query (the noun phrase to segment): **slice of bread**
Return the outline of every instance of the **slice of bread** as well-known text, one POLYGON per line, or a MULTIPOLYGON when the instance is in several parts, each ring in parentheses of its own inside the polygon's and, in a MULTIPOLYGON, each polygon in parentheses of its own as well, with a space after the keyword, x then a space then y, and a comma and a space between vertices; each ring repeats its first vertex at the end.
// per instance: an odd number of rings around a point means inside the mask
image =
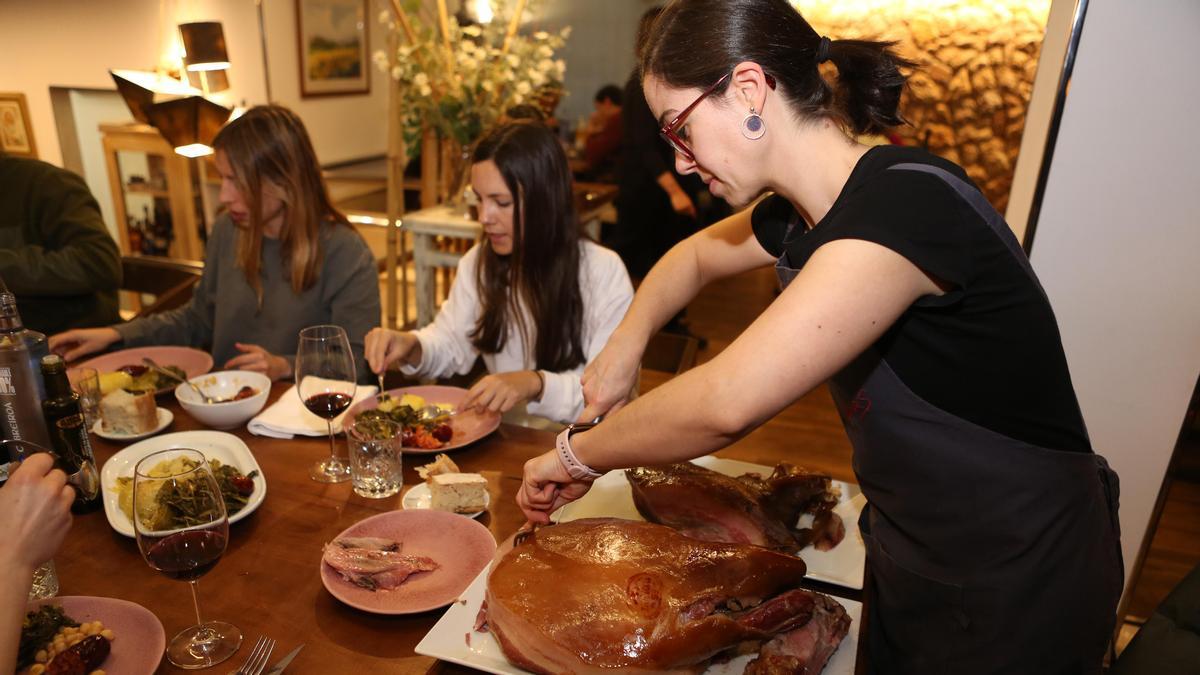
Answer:
POLYGON ((476 513, 484 510, 486 506, 487 488, 488 484, 486 478, 476 473, 444 473, 432 476, 429 482, 432 509, 460 513, 476 513))
POLYGON ((131 435, 149 432, 157 427, 157 411, 153 392, 132 393, 123 389, 117 389, 104 396, 100 402, 99 408, 103 430, 110 433, 131 435))
POLYGON ((442 453, 435 456, 435 461, 416 468, 416 471, 422 480, 428 482, 436 475, 450 473, 460 473, 460 469, 456 464, 448 455, 442 453))

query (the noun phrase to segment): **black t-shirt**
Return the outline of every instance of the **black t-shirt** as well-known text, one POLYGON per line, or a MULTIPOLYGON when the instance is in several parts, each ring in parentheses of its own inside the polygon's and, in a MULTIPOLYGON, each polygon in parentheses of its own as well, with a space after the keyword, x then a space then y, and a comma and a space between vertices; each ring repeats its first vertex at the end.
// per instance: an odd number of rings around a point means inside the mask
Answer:
POLYGON ((987 222, 943 179, 921 171, 888 169, 891 165, 914 162, 938 166, 969 182, 961 167, 916 148, 881 146, 870 149, 857 164, 837 200, 823 219, 808 231, 789 202, 777 195, 764 199, 753 211, 753 229, 760 244, 773 255, 787 254, 789 266, 800 269, 819 246, 838 239, 866 240, 889 248, 951 287, 942 297, 928 296, 915 302, 874 346, 903 382, 924 400, 956 416, 1015 439, 1055 450, 1091 451, 1051 307, 1035 281, 987 222))

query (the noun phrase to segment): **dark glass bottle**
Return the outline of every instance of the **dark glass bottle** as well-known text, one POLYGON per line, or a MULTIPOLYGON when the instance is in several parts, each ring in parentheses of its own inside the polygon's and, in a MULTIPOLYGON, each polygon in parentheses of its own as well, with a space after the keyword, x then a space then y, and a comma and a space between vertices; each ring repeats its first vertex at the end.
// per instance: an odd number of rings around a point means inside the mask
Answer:
POLYGON ((90 511, 100 504, 99 479, 94 457, 77 394, 71 389, 63 360, 57 355, 52 354, 42 358, 41 367, 45 382, 46 398, 43 403, 43 413, 57 458, 57 465, 68 475, 69 481, 76 489, 76 497, 72 510, 77 512, 90 511))

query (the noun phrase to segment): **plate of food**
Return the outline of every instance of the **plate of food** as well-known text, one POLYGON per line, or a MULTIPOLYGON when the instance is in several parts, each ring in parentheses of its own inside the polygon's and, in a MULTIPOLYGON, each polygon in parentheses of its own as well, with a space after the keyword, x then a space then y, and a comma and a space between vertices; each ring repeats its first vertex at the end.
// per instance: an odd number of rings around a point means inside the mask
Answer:
MULTIPOLYGON (((490 673, 506 675, 522 675, 528 672, 507 659, 494 633, 479 623, 491 569, 484 569, 473 581, 457 602, 453 603, 414 649, 416 653, 490 673)), ((862 612, 861 603, 848 599, 829 596, 843 607, 850 620, 848 629, 821 671, 821 675, 852 675, 855 670, 862 612)), ((704 675, 740 675, 756 654, 746 654, 721 663, 713 663, 704 671, 704 675)), ((582 625, 577 630, 587 630, 582 625)))
MULTIPOLYGON (((105 513, 112 528, 127 537, 135 537, 132 516, 132 485, 135 467, 142 458, 155 452, 177 448, 197 450, 208 459, 225 498, 230 524, 242 520, 259 507, 265 498, 266 482, 260 467, 248 447, 237 436, 217 431, 187 431, 168 434, 135 443, 113 455, 101 468, 101 478, 105 513)), ((145 516, 158 523, 161 529, 170 529, 172 513, 170 495, 158 494, 153 501, 142 501, 148 510, 145 516)), ((167 466, 151 467, 166 475, 177 473, 167 466)), ((177 458, 163 461, 168 463, 188 460, 177 458)))
POLYGON ((409 489, 402 498, 403 509, 416 510, 430 509, 455 513, 474 518, 485 512, 491 503, 487 480, 481 473, 463 473, 448 455, 438 454, 433 462, 416 468, 417 473, 424 481, 409 489))
POLYGON ((430 385, 390 390, 359 402, 347 412, 345 424, 349 426, 363 420, 386 419, 402 426, 404 452, 417 454, 452 451, 475 442, 496 430, 500 426, 501 416, 496 413, 482 413, 472 410, 459 411, 458 406, 467 394, 467 390, 457 387, 430 385))
POLYGON ((476 521, 441 510, 390 511, 365 519, 346 529, 325 546, 320 565, 321 579, 326 589, 341 602, 367 612, 393 615, 423 612, 443 607, 457 600, 472 581, 492 560, 497 545, 490 531, 476 521))
POLYGON ((175 346, 151 346, 126 349, 104 354, 74 365, 80 367, 91 367, 96 369, 100 378, 101 396, 117 389, 125 389, 132 392, 149 391, 159 394, 171 392, 179 382, 148 368, 142 360, 148 357, 165 369, 187 379, 209 372, 213 365, 213 360, 210 354, 194 348, 175 346))
POLYGON ((127 442, 141 440, 164 430, 173 422, 173 412, 161 407, 156 407, 154 411, 153 422, 146 421, 138 421, 135 426, 123 425, 109 425, 108 421, 111 417, 103 417, 96 421, 92 430, 98 437, 117 442, 127 442))
MULTIPOLYGON (((807 563, 809 578, 852 589, 862 589, 865 560, 865 547, 857 523, 866 499, 857 485, 824 479, 832 512, 844 528, 844 536, 831 546, 802 546, 797 554, 807 563)), ((590 491, 582 498, 559 509, 552 517, 557 523, 593 517, 612 517, 636 520, 646 520, 635 504, 629 480, 625 471, 611 471, 595 481, 590 491)), ((667 493, 665 501, 678 505, 683 509, 692 508, 711 514, 722 508, 719 494, 713 485, 709 489, 692 482, 678 481, 682 489, 675 494, 667 493), (714 499, 713 504, 701 504, 702 499, 714 499)), ((724 476, 737 477, 752 473, 768 478, 775 471, 772 467, 710 456, 694 459, 693 464, 724 476)), ((802 514, 795 523, 787 523, 785 527, 775 526, 775 533, 787 536, 813 528, 814 517, 810 514, 802 514)), ((670 490, 671 477, 657 477, 670 490)), ((733 500, 740 499, 742 495, 732 495, 733 500)), ((687 481, 698 479, 688 476, 687 481)))
POLYGON ((156 616, 144 607, 124 600, 101 597, 65 596, 30 602, 22 627, 18 657, 17 675, 28 675, 39 671, 34 665, 52 663, 54 658, 65 652, 75 652, 85 661, 87 674, 101 669, 107 675, 149 675, 155 672, 164 653, 165 643, 164 629, 156 616))

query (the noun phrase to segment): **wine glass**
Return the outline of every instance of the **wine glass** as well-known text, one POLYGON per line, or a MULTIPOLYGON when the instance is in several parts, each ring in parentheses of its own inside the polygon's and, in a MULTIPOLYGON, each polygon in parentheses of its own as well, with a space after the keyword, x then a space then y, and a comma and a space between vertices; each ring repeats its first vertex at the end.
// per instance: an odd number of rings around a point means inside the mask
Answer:
POLYGON ((336 454, 332 421, 351 405, 356 388, 356 370, 347 335, 341 327, 329 325, 307 327, 300 332, 295 365, 296 389, 305 407, 314 414, 326 420, 329 435, 330 455, 328 459, 317 463, 310 468, 310 477, 317 482, 336 483, 350 479, 350 465, 336 454))
POLYGON ((133 490, 134 529, 141 554, 151 568, 173 579, 189 581, 198 623, 174 636, 167 647, 166 654, 170 662, 180 668, 195 669, 213 666, 231 657, 240 647, 243 636, 237 627, 226 622, 201 620, 196 590, 197 579, 213 568, 225 551, 228 535, 228 520, 222 492, 204 455, 192 449, 169 449, 150 454, 138 462, 135 468, 133 490))

